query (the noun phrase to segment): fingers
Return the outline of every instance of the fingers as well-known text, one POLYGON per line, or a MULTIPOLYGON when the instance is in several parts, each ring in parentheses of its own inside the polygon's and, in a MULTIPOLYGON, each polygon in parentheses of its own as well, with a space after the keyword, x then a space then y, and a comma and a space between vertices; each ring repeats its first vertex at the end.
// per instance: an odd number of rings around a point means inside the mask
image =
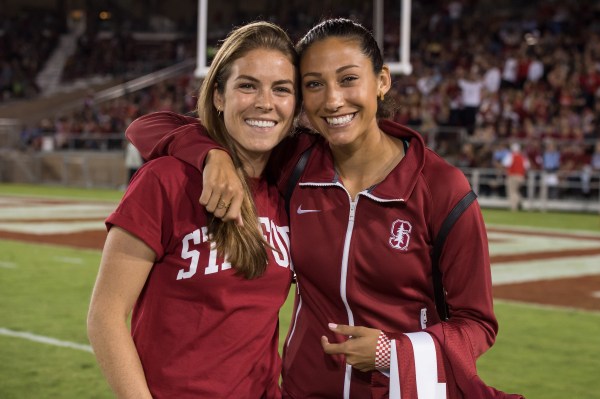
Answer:
POLYGON ((325 353, 329 355, 342 355, 346 363, 361 371, 367 371, 374 370, 375 356, 377 341, 381 330, 359 326, 338 325, 333 323, 329 323, 328 327, 334 333, 348 337, 348 339, 340 343, 330 343, 327 337, 321 337, 321 344, 325 353))
POLYGON ((237 195, 227 194, 233 191, 233 189, 220 187, 221 188, 212 190, 206 189, 203 190, 199 201, 205 208, 208 212, 213 213, 214 216, 221 219, 226 222, 229 221, 234 221, 239 226, 243 226, 243 223, 241 215, 241 208, 244 197, 243 189, 237 195))
POLYGON ((344 335, 350 337, 357 337, 362 336, 362 331, 363 327, 362 327, 343 325, 333 323, 329 323, 328 326, 330 330, 338 334, 344 335))
POLYGON ((218 200, 216 206, 216 208, 213 213, 215 217, 219 218, 224 219, 225 214, 227 213, 231 203, 231 198, 229 198, 224 195, 222 195, 218 200))
POLYGON ((205 184, 203 191, 199 200, 201 204, 205 206, 206 210, 211 213, 214 213, 217 209, 217 205, 221 197, 219 190, 214 190, 205 184))
POLYGON ((241 209, 244 197, 242 191, 241 195, 236 195, 230 200, 228 208, 226 213, 223 218, 224 221, 233 221, 239 226, 243 226, 243 222, 241 214, 241 209))
POLYGON ((321 344, 325 353, 331 355, 341 354, 345 354, 346 353, 345 348, 345 343, 337 344, 331 344, 326 336, 322 336, 321 339, 321 344))
MULTIPOLYGON (((208 210, 209 203, 212 195, 212 188, 204 182, 203 187, 203 189, 201 195, 199 199, 199 203, 204 206, 208 210)), ((212 205, 216 207, 216 203, 212 205)))
POLYGON ((245 194, 244 187, 236 170, 229 156, 226 152, 218 150, 211 150, 207 156, 203 172, 203 189, 199 200, 200 204, 204 206, 208 212, 212 213, 215 217, 220 218, 224 221, 235 221, 236 224, 243 225, 241 215, 241 208, 245 194))

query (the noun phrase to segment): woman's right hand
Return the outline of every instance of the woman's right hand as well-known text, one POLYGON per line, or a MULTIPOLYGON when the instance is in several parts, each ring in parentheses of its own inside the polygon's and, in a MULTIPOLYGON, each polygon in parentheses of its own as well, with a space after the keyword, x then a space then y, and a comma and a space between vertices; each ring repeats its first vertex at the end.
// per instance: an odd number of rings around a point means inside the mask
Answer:
POLYGON ((241 207, 244 197, 244 191, 242 183, 231 158, 227 152, 218 149, 214 149, 209 151, 206 157, 203 172, 203 189, 199 201, 204 207, 216 217, 221 219, 226 222, 233 221, 239 226, 243 225, 241 214, 241 207))

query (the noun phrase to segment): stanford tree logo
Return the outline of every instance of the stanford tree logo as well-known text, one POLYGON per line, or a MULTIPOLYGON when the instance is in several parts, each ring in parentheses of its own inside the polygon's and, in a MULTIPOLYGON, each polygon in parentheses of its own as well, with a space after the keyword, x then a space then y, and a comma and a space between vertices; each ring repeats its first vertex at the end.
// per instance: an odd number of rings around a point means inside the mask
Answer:
POLYGON ((410 234, 412 230, 412 226, 408 221, 402 220, 397 220, 392 224, 391 231, 391 235, 389 239, 389 243, 391 247, 397 249, 406 251, 408 247, 410 239, 410 234))

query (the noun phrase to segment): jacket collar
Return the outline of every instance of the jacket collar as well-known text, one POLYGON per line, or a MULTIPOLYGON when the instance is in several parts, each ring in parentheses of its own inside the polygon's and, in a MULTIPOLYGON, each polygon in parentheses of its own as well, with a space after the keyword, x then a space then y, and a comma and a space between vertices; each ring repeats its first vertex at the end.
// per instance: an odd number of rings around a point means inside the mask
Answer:
MULTIPOLYGON (((410 196, 416 184, 424 165, 425 155, 425 144, 420 134, 395 122, 382 119, 379 123, 380 128, 387 134, 407 141, 409 147, 404 158, 400 162, 388 175, 383 181, 368 191, 366 195, 377 201, 406 201, 410 196)), ((331 151, 326 141, 321 138, 315 145, 315 149, 311 155, 304 174, 300 181, 300 185, 334 185, 338 183, 339 179, 335 169, 331 151)))

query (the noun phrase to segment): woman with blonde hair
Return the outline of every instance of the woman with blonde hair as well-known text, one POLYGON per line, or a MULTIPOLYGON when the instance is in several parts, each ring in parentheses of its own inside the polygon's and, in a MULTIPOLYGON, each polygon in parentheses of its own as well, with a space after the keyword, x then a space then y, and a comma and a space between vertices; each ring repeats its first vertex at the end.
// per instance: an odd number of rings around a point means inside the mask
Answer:
MULTIPOLYGON (((149 127, 184 120, 186 124, 182 129, 207 136, 227 150, 233 159, 244 193, 234 206, 241 207, 241 222, 236 225, 212 217, 198 201, 202 188, 200 171, 172 157, 164 157, 147 163, 137 172, 117 209, 106 220, 108 234, 88 314, 88 334, 99 363, 111 387, 119 398, 279 398, 280 358, 278 352, 278 313, 288 294, 291 278, 287 216, 279 192, 263 172, 271 151, 290 131, 298 108, 296 54, 290 39, 281 28, 267 22, 256 22, 235 29, 222 44, 202 85, 198 105, 199 119, 165 113, 140 118, 133 124, 149 127), (126 321, 133 308, 130 332, 126 321)), ((228 198, 216 198, 208 207, 224 210, 231 205, 228 198)))

